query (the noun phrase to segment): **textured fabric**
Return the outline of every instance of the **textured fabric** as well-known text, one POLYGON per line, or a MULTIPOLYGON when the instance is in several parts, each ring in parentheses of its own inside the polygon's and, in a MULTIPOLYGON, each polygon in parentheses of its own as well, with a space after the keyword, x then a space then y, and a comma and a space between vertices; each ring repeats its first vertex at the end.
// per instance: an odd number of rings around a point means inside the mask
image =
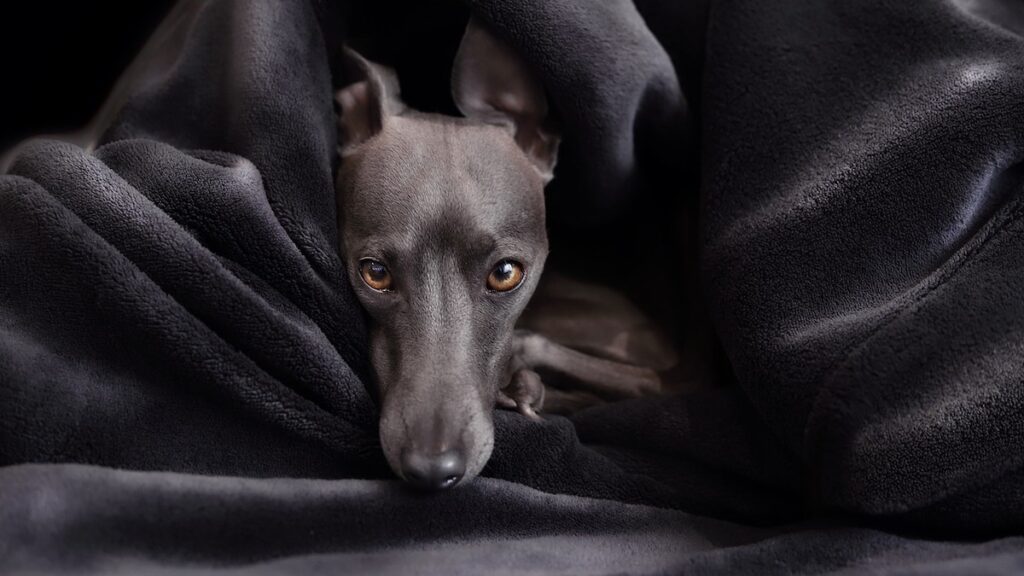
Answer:
POLYGON ((711 23, 704 114, 705 241, 702 259, 715 323, 746 392, 765 420, 810 467, 816 496, 829 505, 867 514, 911 513, 954 524, 956 530, 1021 529, 1024 516, 1022 465, 1024 435, 1024 251, 1020 250, 1022 169, 1020 163, 1024 133, 1024 44, 1019 36, 971 9, 987 2, 754 3, 722 1, 715 8, 720 16, 711 23))
POLYGON ((538 492, 515 483, 483 478, 459 491, 426 497, 403 490, 396 482, 367 480, 250 479, 117 471, 74 465, 28 465, 0 469, 0 571, 6 573, 139 574, 500 574, 673 574, 715 575, 874 574, 934 575, 1019 573, 1024 566, 1024 537, 1007 537, 983 543, 927 542, 867 528, 820 522, 790 527, 786 531, 752 528, 664 509, 538 492))
POLYGON ((700 208, 700 255, 707 306, 739 385, 683 396, 616 403, 539 423, 498 411, 494 454, 479 483, 432 500, 405 493, 391 478, 377 444, 376 411, 368 382, 364 320, 335 251, 333 84, 339 45, 348 33, 447 67, 467 10, 401 2, 366 19, 360 4, 211 0, 181 3, 155 38, 167 43, 132 67, 150 72, 126 79, 124 95, 94 152, 54 140, 27 144, 0 181, 0 465, 0 495, 20 506, 0 506, 0 567, 83 570, 261 565, 267 571, 354 567, 387 555, 404 566, 446 561, 455 573, 478 573, 480 565, 515 571, 672 572, 682 569, 790 573, 869 570, 886 573, 1011 571, 1020 561, 1013 538, 968 545, 913 538, 1002 538, 1023 528, 1024 472, 1021 468, 1024 271, 1018 245, 1022 79, 1021 10, 1009 1, 718 1, 713 4, 621 0, 471 1, 469 6, 531 62, 545 83, 565 137, 560 168, 549 198, 554 242, 568 229, 578 244, 652 241, 632 232, 681 216, 651 205, 700 208), (73 463, 147 471, 143 474, 64 465, 17 467, 23 463, 73 463), (635 551, 635 565, 607 553, 619 544, 635 551), (320 506, 361 520, 340 524, 320 506), (304 539, 285 534, 292 521, 302 526, 304 539))

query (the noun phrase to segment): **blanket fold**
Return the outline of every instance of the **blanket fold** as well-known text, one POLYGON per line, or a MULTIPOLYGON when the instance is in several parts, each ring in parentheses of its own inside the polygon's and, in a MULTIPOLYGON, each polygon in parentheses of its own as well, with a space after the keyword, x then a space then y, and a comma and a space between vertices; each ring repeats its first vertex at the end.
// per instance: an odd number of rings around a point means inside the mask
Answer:
POLYGON ((1021 501, 1015 484, 1021 469, 1024 397, 1021 387, 1024 316, 1020 206, 1022 145, 1024 137, 1022 38, 989 19, 995 6, 1020 14, 1007 3, 929 2, 875 2, 865 6, 837 3, 752 5, 745 2, 720 2, 708 35, 733 40, 709 55, 705 88, 705 208, 703 266, 715 321, 742 384, 765 420, 809 464, 815 496, 827 505, 874 515, 897 515, 934 508, 926 517, 944 518, 959 531, 1020 528, 1021 501))

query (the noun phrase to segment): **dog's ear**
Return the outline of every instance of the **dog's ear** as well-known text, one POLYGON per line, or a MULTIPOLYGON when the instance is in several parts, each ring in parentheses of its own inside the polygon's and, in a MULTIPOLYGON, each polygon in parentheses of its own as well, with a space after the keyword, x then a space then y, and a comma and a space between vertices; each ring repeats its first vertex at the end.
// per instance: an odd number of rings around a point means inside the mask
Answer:
POLYGON ((468 118, 487 123, 505 126, 513 133, 517 143, 530 159, 546 182, 552 178, 557 156, 559 138, 556 132, 549 127, 548 106, 543 87, 513 49, 486 30, 474 17, 469 22, 456 56, 452 76, 452 92, 457 107, 468 118))
POLYGON ((343 157, 349 154, 360 145, 380 132, 387 121, 388 117, 400 114, 405 108, 399 96, 399 85, 397 77, 391 69, 372 63, 353 50, 346 47, 343 56, 344 74, 349 84, 335 93, 335 99, 339 107, 338 125, 339 129, 339 149, 343 157))

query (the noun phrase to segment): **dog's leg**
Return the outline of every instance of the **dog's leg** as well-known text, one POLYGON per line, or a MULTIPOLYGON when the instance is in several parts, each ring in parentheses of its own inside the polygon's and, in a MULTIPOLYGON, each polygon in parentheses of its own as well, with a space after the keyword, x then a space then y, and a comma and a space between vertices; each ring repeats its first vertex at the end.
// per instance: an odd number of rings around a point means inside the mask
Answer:
POLYGON ((612 399, 628 398, 657 393, 661 391, 661 380, 657 373, 651 369, 588 355, 558 344, 537 333, 517 329, 514 339, 514 354, 519 368, 530 370, 547 370, 567 377, 579 385, 581 391, 612 399))
POLYGON ((514 409, 536 421, 540 419, 536 412, 542 409, 545 399, 545 387, 537 373, 527 368, 517 370, 513 375, 510 384, 498 393, 497 403, 501 408, 514 409))

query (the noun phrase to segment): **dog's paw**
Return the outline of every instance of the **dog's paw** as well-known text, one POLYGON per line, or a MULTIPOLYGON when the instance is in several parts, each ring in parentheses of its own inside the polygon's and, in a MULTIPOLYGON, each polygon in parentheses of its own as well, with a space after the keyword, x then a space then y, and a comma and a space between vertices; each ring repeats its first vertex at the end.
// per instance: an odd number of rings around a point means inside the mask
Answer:
POLYGON ((633 380, 623 387, 637 397, 642 396, 661 394, 663 391, 662 379, 658 372, 646 367, 635 367, 635 371, 631 377, 627 377, 626 380, 633 380))
POLYGON ((537 412, 543 408, 545 393, 545 387, 539 375, 534 371, 527 369, 520 369, 515 372, 508 386, 498 392, 497 401, 498 406, 508 409, 513 409, 530 418, 536 420, 541 419, 537 412))

